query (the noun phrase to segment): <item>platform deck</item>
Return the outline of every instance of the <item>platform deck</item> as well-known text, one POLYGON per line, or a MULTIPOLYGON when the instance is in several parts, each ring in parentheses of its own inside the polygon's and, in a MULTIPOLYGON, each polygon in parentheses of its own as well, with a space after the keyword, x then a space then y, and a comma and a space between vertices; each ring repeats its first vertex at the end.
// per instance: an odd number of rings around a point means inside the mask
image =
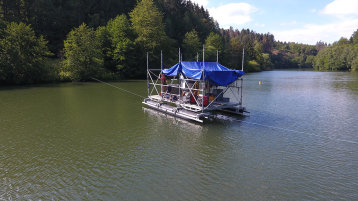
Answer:
POLYGON ((144 104, 152 108, 170 115, 178 117, 189 120, 191 120, 202 123, 204 118, 206 118, 211 114, 206 113, 196 112, 190 111, 183 108, 179 108, 174 106, 172 106, 166 103, 162 103, 154 101, 148 98, 143 101, 143 105, 144 104))

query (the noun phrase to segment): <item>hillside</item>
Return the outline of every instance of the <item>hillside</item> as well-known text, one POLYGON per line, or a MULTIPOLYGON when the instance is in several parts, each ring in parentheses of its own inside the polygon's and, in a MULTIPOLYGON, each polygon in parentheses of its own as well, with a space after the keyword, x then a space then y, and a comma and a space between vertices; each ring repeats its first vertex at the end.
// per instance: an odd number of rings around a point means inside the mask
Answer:
POLYGON ((257 33, 253 30, 220 29, 218 23, 212 18, 207 10, 190 1, 182 0, 143 0, 137 3, 137 0, 73 0, 53 1, 33 0, 29 1, 15 0, 0 0, 0 73, 0 84, 13 84, 32 83, 67 80, 87 80, 92 76, 108 79, 139 78, 144 77, 145 71, 146 52, 150 53, 150 66, 156 66, 160 64, 160 51, 163 51, 165 66, 170 66, 176 63, 178 48, 182 50, 184 60, 195 60, 197 54, 201 54, 203 44, 206 48, 206 61, 216 61, 216 52, 219 51, 219 62, 231 68, 241 68, 242 49, 245 49, 245 70, 250 71, 256 71, 280 68, 313 68, 317 70, 343 70, 350 71, 358 69, 357 31, 348 39, 343 38, 332 44, 319 42, 315 45, 310 45, 276 41, 271 33, 257 33))

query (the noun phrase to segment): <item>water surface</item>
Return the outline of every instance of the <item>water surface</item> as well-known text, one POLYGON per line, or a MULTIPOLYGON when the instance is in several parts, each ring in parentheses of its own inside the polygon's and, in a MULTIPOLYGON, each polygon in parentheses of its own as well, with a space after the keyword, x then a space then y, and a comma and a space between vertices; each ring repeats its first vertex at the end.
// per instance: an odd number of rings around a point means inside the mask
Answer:
MULTIPOLYGON (((220 121, 202 125, 170 117, 143 107, 141 99, 100 83, 74 83, 21 87, 0 88, 0 200, 137 200, 358 200, 358 126, 356 122, 358 118, 358 73, 333 73, 290 71, 271 71, 245 75, 244 104, 251 113, 246 118, 228 121, 220 121)), ((144 96, 146 92, 146 83, 142 81, 127 81, 113 84, 144 96)))

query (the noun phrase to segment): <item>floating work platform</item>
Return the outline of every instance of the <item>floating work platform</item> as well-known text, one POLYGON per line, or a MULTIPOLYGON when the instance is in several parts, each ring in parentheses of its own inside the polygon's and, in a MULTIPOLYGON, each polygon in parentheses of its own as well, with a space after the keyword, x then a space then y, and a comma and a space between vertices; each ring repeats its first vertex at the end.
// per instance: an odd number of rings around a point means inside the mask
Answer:
POLYGON ((168 69, 149 69, 147 55, 147 85, 148 97, 144 99, 142 103, 160 112, 184 119, 202 123, 207 120, 215 119, 216 113, 229 113, 237 115, 242 115, 247 111, 242 105, 242 88, 244 71, 228 69, 217 62, 186 62, 180 61, 175 65, 168 69))
POLYGON ((198 113, 179 107, 173 106, 168 103, 162 102, 157 102, 147 98, 148 99, 144 99, 144 101, 142 103, 150 107, 151 108, 170 115, 184 119, 198 122, 203 123, 204 119, 208 119, 210 118, 210 114, 208 113, 198 113))
POLYGON ((197 111, 197 112, 190 110, 187 108, 179 106, 173 105, 173 103, 163 101, 153 100, 151 98, 147 98, 143 100, 143 104, 148 106, 153 109, 164 113, 172 116, 191 121, 195 121, 201 123, 205 121, 209 121, 213 120, 217 118, 217 113, 226 113, 238 115, 242 115, 246 112, 245 108, 238 108, 233 105, 227 105, 225 106, 221 105, 215 108, 214 107, 210 108, 212 110, 205 112, 197 111))

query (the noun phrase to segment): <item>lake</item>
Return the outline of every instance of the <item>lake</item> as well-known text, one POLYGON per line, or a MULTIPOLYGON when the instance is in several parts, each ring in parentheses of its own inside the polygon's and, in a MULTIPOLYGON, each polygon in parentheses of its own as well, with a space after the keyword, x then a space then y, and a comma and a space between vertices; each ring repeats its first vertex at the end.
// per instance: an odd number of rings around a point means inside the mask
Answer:
MULTIPOLYGON (((225 120, 202 124, 189 122, 162 114, 146 108, 142 105, 139 97, 127 94, 117 89, 101 83, 71 83, 18 87, 0 87, 0 200, 358 200, 358 73, 337 72, 285 71, 268 71, 245 75, 244 85, 243 102, 250 114, 243 118, 225 120)), ((128 81, 126 82, 112 82, 111 84, 145 96, 146 92, 146 81, 128 81)))

